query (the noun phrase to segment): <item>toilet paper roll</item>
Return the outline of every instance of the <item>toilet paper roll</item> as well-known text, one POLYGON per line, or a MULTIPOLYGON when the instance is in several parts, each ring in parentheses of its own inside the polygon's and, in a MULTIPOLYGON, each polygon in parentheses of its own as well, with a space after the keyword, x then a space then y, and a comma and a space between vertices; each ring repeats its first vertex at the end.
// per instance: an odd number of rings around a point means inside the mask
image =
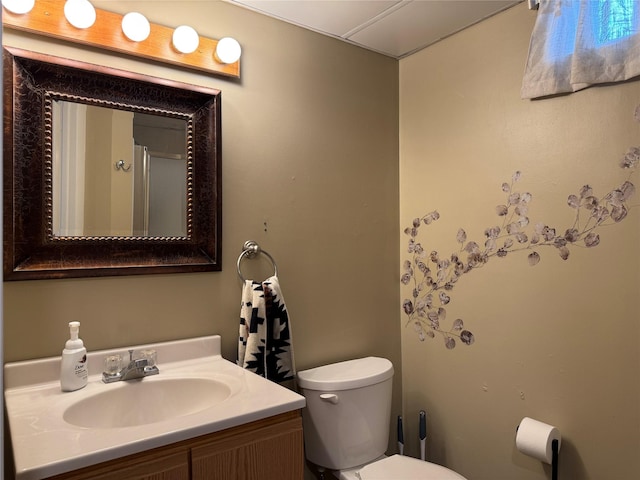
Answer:
POLYGON ((555 427, 528 417, 525 417, 521 422, 518 428, 516 436, 516 447, 522 453, 535 458, 548 464, 552 464, 552 444, 553 440, 558 440, 558 451, 560 450, 561 436, 559 430, 555 427))

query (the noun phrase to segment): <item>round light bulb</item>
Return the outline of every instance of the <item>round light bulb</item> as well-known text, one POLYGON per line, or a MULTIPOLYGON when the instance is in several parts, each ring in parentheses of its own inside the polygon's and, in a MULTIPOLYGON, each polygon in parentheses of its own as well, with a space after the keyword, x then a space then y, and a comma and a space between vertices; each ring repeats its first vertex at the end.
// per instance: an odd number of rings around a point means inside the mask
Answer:
POLYGON ((90 27, 95 23, 96 17, 96 11, 92 4, 87 0, 67 0, 64 7, 64 14, 69 23, 75 27, 81 29, 85 29, 90 27))
POLYGON ((137 12, 131 12, 124 15, 122 22, 122 28, 124 35, 132 41, 139 42, 146 40, 150 33, 150 24, 145 16, 137 12))
POLYGON ((15 14, 24 14, 30 12, 34 6, 36 0, 2 0, 2 4, 4 8, 11 12, 15 14))
POLYGON ((199 44, 199 37, 196 31, 191 26, 183 25, 176 28, 173 33, 172 39, 174 47, 180 52, 186 54, 194 52, 197 48, 199 44))
POLYGON ((239 43, 234 39, 230 37, 224 37, 218 41, 216 48, 216 52, 215 56, 217 60, 221 63, 226 64, 230 64, 234 63, 238 61, 241 55, 241 47, 239 43))

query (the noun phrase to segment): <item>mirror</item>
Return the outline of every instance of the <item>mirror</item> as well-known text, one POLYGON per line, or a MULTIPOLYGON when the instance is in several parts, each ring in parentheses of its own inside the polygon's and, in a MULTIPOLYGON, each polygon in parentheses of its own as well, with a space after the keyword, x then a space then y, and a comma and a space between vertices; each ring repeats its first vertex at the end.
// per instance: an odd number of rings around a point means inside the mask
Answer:
POLYGON ((187 215, 187 123, 185 119, 167 117, 54 99, 52 106, 52 219, 54 236, 186 236, 187 215))
POLYGON ((221 270, 220 91, 213 89, 170 81, 12 48, 4 47, 4 279, 9 280, 208 271, 221 270))

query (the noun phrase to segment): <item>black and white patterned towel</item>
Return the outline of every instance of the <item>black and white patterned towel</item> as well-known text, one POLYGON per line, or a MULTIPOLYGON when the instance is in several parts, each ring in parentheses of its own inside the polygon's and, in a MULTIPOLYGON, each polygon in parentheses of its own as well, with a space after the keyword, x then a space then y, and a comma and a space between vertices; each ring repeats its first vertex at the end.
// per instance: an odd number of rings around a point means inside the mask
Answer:
POLYGON ((238 352, 238 365, 268 379, 279 383, 291 380, 295 377, 292 338, 289 318, 277 277, 273 276, 261 283, 246 279, 243 286, 240 318, 238 352))

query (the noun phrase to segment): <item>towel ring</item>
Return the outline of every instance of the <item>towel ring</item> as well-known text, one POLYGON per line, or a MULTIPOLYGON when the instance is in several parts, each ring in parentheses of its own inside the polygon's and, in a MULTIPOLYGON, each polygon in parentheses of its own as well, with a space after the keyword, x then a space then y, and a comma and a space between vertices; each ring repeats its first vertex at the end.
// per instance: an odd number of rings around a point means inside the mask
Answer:
POLYGON ((277 276, 277 266, 275 261, 271 255, 260 247, 257 242, 251 240, 247 240, 244 244, 243 250, 239 256, 237 262, 237 272, 240 279, 244 282, 246 281, 242 274, 241 269, 241 262, 244 257, 251 259, 257 255, 261 253, 265 255, 271 262, 273 266, 274 270, 274 276, 277 276))

